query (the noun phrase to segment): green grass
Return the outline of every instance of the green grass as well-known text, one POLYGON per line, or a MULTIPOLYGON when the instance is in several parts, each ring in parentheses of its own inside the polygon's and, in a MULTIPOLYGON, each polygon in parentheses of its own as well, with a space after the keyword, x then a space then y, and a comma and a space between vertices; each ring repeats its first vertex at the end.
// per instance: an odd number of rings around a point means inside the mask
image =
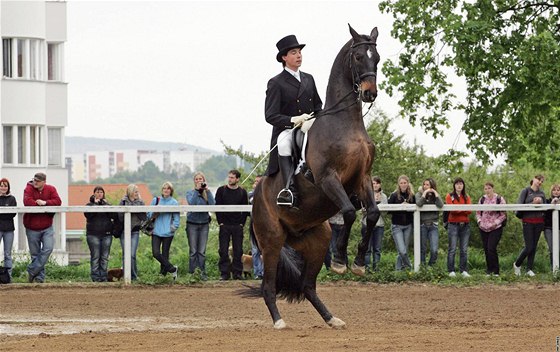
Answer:
MULTIPOLYGON (((319 282, 334 282, 344 280, 348 281, 386 283, 401 283, 405 282, 428 283, 442 285, 475 285, 488 283, 505 284, 516 282, 545 283, 554 283, 560 281, 560 275, 552 275, 549 265, 548 251, 544 239, 539 245, 533 271, 538 275, 532 278, 523 275, 518 277, 513 274, 512 264, 518 253, 508 253, 500 254, 500 277, 485 277, 485 260, 483 250, 475 248, 469 248, 468 262, 469 273, 473 276, 467 279, 461 277, 451 278, 447 276, 446 261, 447 255, 446 244, 440 243, 437 264, 433 267, 421 267, 420 272, 395 271, 394 266, 396 259, 396 253, 393 246, 388 245, 382 254, 378 272, 369 273, 364 277, 357 277, 350 273, 341 276, 328 271, 323 267, 318 277, 319 282)), ((157 285, 166 285, 174 283, 170 275, 164 277, 159 274, 159 263, 151 255, 151 238, 142 234, 137 255, 139 277, 138 284, 157 285)), ((199 272, 188 274, 188 246, 183 221, 182 226, 178 231, 172 244, 170 259, 171 263, 179 267, 179 275, 178 284, 188 285, 201 282, 201 277, 199 272)), ((89 260, 85 260, 78 265, 64 266, 58 265, 51 260, 47 265, 46 270, 47 282, 90 282, 89 260)), ((207 259, 206 264, 209 280, 215 280, 219 279, 218 260, 218 228, 214 220, 211 224, 209 239, 207 247, 207 259)), ((28 260, 14 262, 13 274, 13 282, 27 282, 27 275, 26 268, 28 260)), ((119 239, 114 239, 112 244, 109 268, 121 267, 121 260, 122 256, 119 239)), ((351 261, 357 245, 357 239, 354 235, 349 247, 351 261)), ((247 251, 250 247, 247 232, 245 236, 244 247, 247 251)), ((459 251, 457 251, 456 266, 459 262, 459 251)), ((84 235, 83 244, 87 251, 87 246, 84 235)), ((522 239, 519 245, 520 250, 522 245, 522 239)), ((442 242, 447 238, 443 235, 442 242)), ((521 272, 525 271, 524 265, 521 272)))

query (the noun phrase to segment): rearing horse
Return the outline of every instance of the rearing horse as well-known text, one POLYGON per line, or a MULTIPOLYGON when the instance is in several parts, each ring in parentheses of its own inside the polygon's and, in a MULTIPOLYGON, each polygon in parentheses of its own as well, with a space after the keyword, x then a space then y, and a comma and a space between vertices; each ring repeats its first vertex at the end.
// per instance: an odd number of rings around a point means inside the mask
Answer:
MULTIPOLYGON (((280 173, 264 178, 256 189, 252 212, 255 234, 262 252, 264 267, 264 276, 261 292, 277 329, 287 327, 276 306, 276 297, 285 298, 290 302, 308 299, 328 325, 335 328, 345 327, 345 323, 332 315, 318 297, 316 291, 316 279, 321 267, 330 242, 331 234, 330 227, 326 221, 340 210, 343 214, 347 234, 338 241, 331 269, 339 273, 345 272, 344 254, 347 248, 350 229, 356 217, 355 208, 348 196, 355 193, 367 208, 367 227, 372 230, 379 217, 379 211, 374 200, 370 171, 374 156, 374 146, 367 133, 362 118, 362 102, 373 102, 377 96, 376 73, 380 58, 376 48, 377 28, 373 29, 369 36, 359 34, 349 26, 352 39, 344 45, 334 61, 329 80, 325 108, 316 118, 314 125, 308 132, 306 162, 313 174, 313 182, 300 173, 294 179, 300 198, 299 210, 276 206, 276 196, 285 184, 280 173)), ((354 274, 364 275, 364 259, 369 238, 365 238, 358 247, 358 254, 352 267, 354 274)))

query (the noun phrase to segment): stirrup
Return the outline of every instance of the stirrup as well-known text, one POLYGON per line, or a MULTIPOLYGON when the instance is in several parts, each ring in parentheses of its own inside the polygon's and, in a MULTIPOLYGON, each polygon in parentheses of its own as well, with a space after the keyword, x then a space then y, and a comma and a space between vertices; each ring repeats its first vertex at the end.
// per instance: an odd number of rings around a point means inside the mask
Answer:
POLYGON ((289 188, 285 188, 280 191, 277 196, 277 205, 280 206, 288 206, 292 207, 293 205, 294 200, 294 196, 292 192, 289 188))

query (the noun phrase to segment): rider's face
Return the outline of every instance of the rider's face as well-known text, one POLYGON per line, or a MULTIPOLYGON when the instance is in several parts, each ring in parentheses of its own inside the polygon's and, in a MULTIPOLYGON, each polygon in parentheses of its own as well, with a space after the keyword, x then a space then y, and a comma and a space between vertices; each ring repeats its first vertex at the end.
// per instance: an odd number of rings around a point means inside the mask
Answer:
POLYGON ((302 63, 302 58, 301 49, 297 48, 295 48, 288 51, 288 53, 284 56, 282 56, 283 61, 284 60, 287 67, 294 71, 298 70, 302 63))

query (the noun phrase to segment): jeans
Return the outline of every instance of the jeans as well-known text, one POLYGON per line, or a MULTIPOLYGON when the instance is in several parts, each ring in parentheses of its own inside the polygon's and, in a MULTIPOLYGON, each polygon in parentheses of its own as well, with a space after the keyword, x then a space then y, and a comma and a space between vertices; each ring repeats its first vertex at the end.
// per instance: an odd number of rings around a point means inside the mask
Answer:
MULTIPOLYGON (((365 256, 365 265, 367 270, 370 266, 370 262, 372 270, 377 270, 378 265, 380 261, 382 246, 384 231, 384 227, 379 226, 375 226, 372 233, 365 256), (373 255, 373 264, 370 260, 373 255)), ((361 231, 362 238, 366 237, 367 225, 362 224, 361 231)))
POLYGON ((455 272, 455 257, 457 245, 459 242, 460 256, 460 261, 459 266, 460 272, 467 271, 468 253, 468 246, 470 235, 470 228, 469 223, 448 223, 448 249, 447 266, 448 272, 455 272))
POLYGON ((393 224, 391 227, 393 237, 398 254, 397 260, 395 266, 395 270, 399 271, 403 269, 411 269, 411 264, 407 252, 410 242, 412 231, 412 224, 408 225, 397 225, 393 224))
POLYGON ((487 274, 492 274, 499 275, 499 259, 497 251, 497 247, 501 238, 503 231, 503 227, 499 228, 489 232, 485 232, 480 229, 481 238, 485 255, 487 268, 486 271, 487 274))
POLYGON ((164 275, 175 272, 177 269, 169 261, 169 256, 171 244, 173 240, 173 237, 161 237, 156 235, 152 235, 152 252, 153 256, 160 264, 160 274, 164 275))
POLYGON ((430 225, 422 224, 420 229, 421 231, 421 263, 425 264, 426 262, 427 242, 429 241, 430 257, 428 264, 429 266, 433 266, 437 262, 439 243, 439 235, 438 224, 434 223, 430 225))
POLYGON ((86 237, 89 249, 90 249, 90 274, 93 282, 107 282, 107 273, 110 249, 112 242, 112 236, 103 236, 87 235, 86 237))
POLYGON ((4 261, 3 266, 8 269, 8 271, 11 278, 13 262, 11 254, 13 245, 14 235, 14 231, 0 231, 0 242, 4 241, 3 242, 4 261))
POLYGON ((253 273, 256 278, 258 276, 263 278, 264 268, 263 262, 261 256, 261 252, 256 239, 252 225, 252 221, 251 220, 250 227, 251 252, 253 263, 253 273))
POLYGON ((229 225, 225 224, 220 226, 219 231, 219 268, 222 278, 230 278, 230 272, 233 272, 233 277, 242 277, 243 266, 241 260, 243 252, 243 226, 238 224, 229 225), (229 253, 229 248, 230 238, 233 249, 233 260, 230 262, 229 253))
POLYGON ((31 263, 28 265, 27 270, 30 277, 40 282, 44 282, 45 278, 45 266, 54 248, 54 230, 53 226, 48 227, 48 228, 38 231, 26 229, 26 234, 31 257, 31 263))
POLYGON ((206 259, 206 252, 209 229, 209 223, 201 224, 187 223, 186 230, 189 248, 189 273, 193 274, 198 267, 202 274, 202 276, 206 275, 205 263, 206 259))
MULTIPOLYGON (((337 242, 340 240, 338 239, 344 237, 345 227, 345 225, 330 224, 332 233, 332 235, 329 249, 331 254, 335 253, 337 249, 337 242)), ((347 266, 348 262, 348 257, 347 252, 343 254, 344 258, 344 262, 347 266)), ((331 255, 329 255, 329 264, 330 262, 331 255)))
MULTIPOLYGON (((139 232, 137 231, 132 231, 131 234, 131 279, 133 280, 137 280, 138 276, 137 268, 136 257, 139 241, 139 232)), ((120 238, 121 240, 121 245, 123 256, 123 269, 124 267, 124 232, 120 238)))
POLYGON ((527 257, 527 270, 532 270, 538 242, 540 238, 540 235, 544 228, 544 223, 537 224, 527 223, 523 223, 523 234, 525 246, 521 251, 516 260, 515 265, 519 268, 527 257))

